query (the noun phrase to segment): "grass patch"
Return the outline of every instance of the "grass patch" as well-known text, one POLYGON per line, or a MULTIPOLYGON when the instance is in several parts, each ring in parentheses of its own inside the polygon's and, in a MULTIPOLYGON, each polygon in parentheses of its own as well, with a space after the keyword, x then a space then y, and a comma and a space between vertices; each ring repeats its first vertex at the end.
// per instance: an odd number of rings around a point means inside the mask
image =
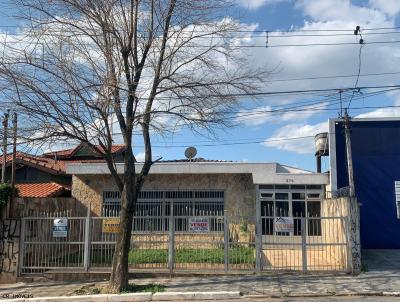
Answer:
MULTIPOLYGON (((223 264, 225 258, 224 249, 199 249, 183 248, 175 250, 175 263, 200 263, 223 264)), ((134 250, 129 252, 129 264, 161 263, 167 263, 168 259, 168 250, 156 249, 141 249, 139 250, 134 250)), ((235 264, 248 263, 252 264, 255 263, 255 255, 253 247, 237 247, 229 250, 229 264, 235 264)))
MULTIPOLYGON (((143 285, 129 284, 128 287, 121 291, 121 293, 138 293, 149 292, 153 293, 166 291, 165 290, 165 286, 164 285, 156 284, 149 284, 143 285)), ((85 285, 71 292, 68 296, 94 295, 103 293, 107 293, 107 286, 102 287, 98 287, 94 284, 88 284, 90 285, 85 285)))
MULTIPOLYGON (((175 263, 196 263, 219 264, 224 264, 225 256, 223 248, 206 249, 194 248, 179 248, 175 250, 175 263)), ((168 261, 168 249, 136 249, 129 252, 128 260, 129 264, 146 264, 159 263, 166 264, 168 261)), ((255 264, 255 247, 239 246, 229 249, 229 264, 255 264)), ((91 265, 111 265, 112 261, 112 253, 103 254, 100 250, 92 251, 90 256, 91 265)), ((82 255, 78 254, 71 254, 67 256, 69 263, 83 263, 82 255)))
POLYGON ((139 250, 134 250, 129 252, 128 260, 129 264, 139 264, 160 263, 167 263, 168 261, 168 250, 164 249, 137 249, 139 250))
POLYGON ((92 295, 99 294, 103 291, 101 289, 97 287, 93 284, 89 284, 91 285, 86 285, 74 290, 71 294, 69 294, 70 296, 77 295, 92 295))
POLYGON ((128 284, 128 287, 121 291, 123 292, 120 293, 132 293, 149 292, 154 293, 159 292, 163 292, 165 291, 165 287, 164 285, 156 284, 137 285, 135 284, 128 284))

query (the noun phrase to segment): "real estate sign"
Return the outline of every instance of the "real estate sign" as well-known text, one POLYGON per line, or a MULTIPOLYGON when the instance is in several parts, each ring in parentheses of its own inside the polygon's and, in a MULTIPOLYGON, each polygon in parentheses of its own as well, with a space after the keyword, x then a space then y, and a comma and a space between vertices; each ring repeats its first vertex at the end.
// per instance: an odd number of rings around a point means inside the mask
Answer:
POLYGON ((59 237, 57 238, 63 237, 67 237, 68 231, 68 219, 66 218, 58 218, 53 220, 53 237, 59 237))
POLYGON ((207 217, 190 217, 189 220, 189 232, 200 233, 207 233, 210 231, 209 224, 209 218, 207 217))
POLYGON ((292 217, 279 217, 275 218, 275 232, 294 232, 294 221, 292 217))
POLYGON ((112 234, 119 233, 120 227, 120 218, 118 217, 116 218, 111 218, 103 219, 102 226, 102 232, 104 233, 108 233, 112 234))

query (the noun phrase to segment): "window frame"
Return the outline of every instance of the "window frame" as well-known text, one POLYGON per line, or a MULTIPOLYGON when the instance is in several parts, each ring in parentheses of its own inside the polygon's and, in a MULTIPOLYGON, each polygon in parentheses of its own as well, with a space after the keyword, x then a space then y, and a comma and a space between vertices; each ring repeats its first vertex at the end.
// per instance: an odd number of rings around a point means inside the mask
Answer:
POLYGON ((262 231, 263 235, 288 236, 299 236, 302 234, 299 230, 300 225, 297 221, 304 217, 305 217, 307 222, 306 227, 307 236, 321 236, 322 232, 321 227, 322 225, 321 220, 322 202, 324 191, 323 185, 288 185, 284 187, 280 185, 259 185, 263 189, 259 189, 260 206, 262 207, 263 203, 268 202, 273 204, 272 216, 263 216, 262 213, 267 211, 261 209, 262 231), (295 230, 289 234, 281 234, 274 231, 274 218, 279 217, 276 213, 276 202, 282 202, 283 200, 276 198, 277 194, 282 194, 287 192, 289 199, 288 197, 289 208, 287 216, 283 216, 293 218, 295 226, 295 230), (305 211, 304 215, 300 216, 293 216, 293 202, 303 202, 305 211), (308 209, 309 202, 318 202, 320 206, 320 213, 316 216, 310 216, 308 209), (293 198, 293 194, 297 193, 304 194, 304 199, 299 199, 293 198), (318 229, 314 234, 310 234, 312 229, 318 229), (272 197, 265 198, 266 194, 272 194, 272 197), (266 224, 268 224, 269 228, 265 228, 266 224), (272 233, 270 229, 272 224, 272 233), (313 227, 309 227, 311 223, 313 227), (313 226, 317 225, 317 227, 313 226))

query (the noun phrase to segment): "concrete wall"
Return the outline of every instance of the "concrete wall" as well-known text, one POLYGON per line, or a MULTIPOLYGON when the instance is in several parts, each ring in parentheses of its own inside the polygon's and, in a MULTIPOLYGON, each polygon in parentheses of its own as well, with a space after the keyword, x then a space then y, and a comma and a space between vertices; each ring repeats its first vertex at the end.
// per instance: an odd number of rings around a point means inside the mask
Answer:
POLYGON ((37 216, 43 213, 53 213, 67 211, 70 213, 70 216, 81 216, 85 217, 87 214, 87 209, 78 201, 74 198, 70 197, 51 197, 49 198, 16 198, 15 203, 13 207, 13 217, 33 216, 37 216))
POLYGON ((20 225, 21 221, 17 219, 2 219, 0 222, 0 283, 11 283, 16 282, 18 273, 19 248, 20 234, 20 225))
MULTIPOLYGON (((225 208, 230 216, 241 216, 246 217, 255 215, 255 187, 250 174, 203 174, 175 175, 177 174, 165 175, 157 174, 148 176, 144 184, 143 190, 223 190, 225 193, 225 208)), ((92 214, 97 216, 101 214, 103 190, 117 190, 110 175, 91 175, 77 176, 73 176, 72 195, 85 206, 91 209, 92 214)))

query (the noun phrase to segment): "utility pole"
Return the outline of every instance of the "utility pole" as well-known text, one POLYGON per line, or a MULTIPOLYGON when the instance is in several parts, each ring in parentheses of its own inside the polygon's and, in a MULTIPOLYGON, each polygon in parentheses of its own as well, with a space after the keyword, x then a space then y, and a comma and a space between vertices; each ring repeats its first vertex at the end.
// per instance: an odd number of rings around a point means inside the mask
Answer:
POLYGON ((12 164, 11 185, 12 191, 9 209, 9 217, 11 217, 13 210, 12 208, 14 203, 15 195, 15 189, 16 169, 16 162, 17 142, 17 113, 13 111, 13 122, 12 120, 13 128, 13 143, 12 160, 12 164))
POLYGON ((348 178, 349 188, 349 197, 355 197, 355 188, 354 184, 353 167, 352 155, 351 144, 351 131, 350 118, 348 114, 347 110, 345 110, 344 118, 345 136, 346 153, 347 163, 348 178))
POLYGON ((8 124, 9 114, 9 110, 6 110, 8 111, 4 113, 3 124, 3 150, 2 167, 2 171, 1 182, 4 183, 5 183, 6 179, 6 167, 7 147, 7 142, 8 124))
POLYGON ((359 206, 355 194, 355 187, 354 180, 353 165, 351 143, 351 127, 350 118, 346 109, 343 119, 344 119, 345 137, 346 150, 347 164, 348 180, 349 184, 349 225, 348 227, 350 236, 349 237, 350 242, 349 242, 351 262, 351 269, 352 273, 356 275, 361 272, 361 255, 360 232, 360 223, 359 206))

